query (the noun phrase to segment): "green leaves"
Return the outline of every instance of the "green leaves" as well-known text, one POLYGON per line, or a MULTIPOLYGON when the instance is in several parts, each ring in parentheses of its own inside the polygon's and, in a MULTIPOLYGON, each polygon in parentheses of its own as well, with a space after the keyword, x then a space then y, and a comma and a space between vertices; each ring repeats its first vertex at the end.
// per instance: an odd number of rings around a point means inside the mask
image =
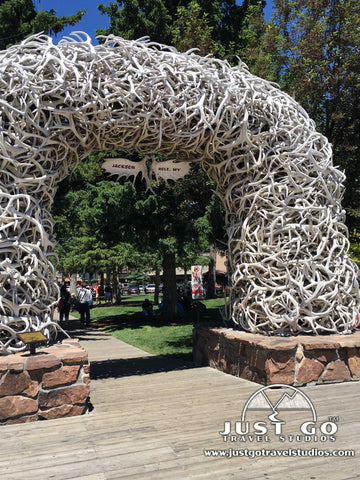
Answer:
POLYGON ((192 48, 197 48, 200 55, 204 56, 211 52, 216 55, 219 49, 217 43, 213 40, 212 35, 214 27, 210 25, 208 14, 202 10, 199 4, 195 1, 191 1, 187 7, 183 6, 178 6, 176 15, 176 19, 172 26, 172 40, 177 49, 181 51, 186 51, 192 48))
POLYGON ((346 171, 346 180, 343 204, 347 211, 347 224, 351 233, 354 228, 360 231, 360 216, 351 214, 360 205, 360 170, 358 166, 359 160, 360 132, 360 70, 359 57, 360 35, 360 3, 356 0, 343 0, 336 2, 301 0, 297 2, 293 1, 274 0, 275 10, 264 39, 264 46, 277 64, 277 81, 306 109, 310 116, 316 123, 318 128, 332 143, 334 155, 334 163, 346 171))
POLYGON ((113 33, 127 39, 135 39, 150 35, 153 41, 168 43, 168 39, 170 31, 170 25, 172 18, 163 0, 118 0, 118 2, 112 2, 108 5, 100 4, 98 7, 101 13, 109 15, 110 19, 110 28, 96 32, 106 35, 113 33))
POLYGON ((213 193, 213 186, 199 166, 194 165, 189 175, 175 183, 167 184, 162 181, 153 183, 152 191, 147 191, 143 182, 116 182, 109 179, 100 166, 106 153, 101 152, 91 154, 60 186, 52 208, 55 221, 55 232, 58 243, 57 252, 60 258, 60 266, 69 272, 82 271, 105 271, 126 266, 131 269, 146 270, 159 268, 162 256, 169 253, 176 254, 179 262, 184 265, 184 258, 188 257, 192 259, 202 251, 207 250, 218 234, 223 237, 224 214, 219 200, 213 193))
POLYGON ((13 44, 18 43, 26 37, 35 33, 43 32, 52 35, 59 33, 68 25, 75 25, 80 20, 87 10, 80 10, 72 15, 57 17, 54 10, 45 11, 45 10, 36 11, 34 1, 32 0, 6 0, 0 3, 0 49, 4 49, 13 44))

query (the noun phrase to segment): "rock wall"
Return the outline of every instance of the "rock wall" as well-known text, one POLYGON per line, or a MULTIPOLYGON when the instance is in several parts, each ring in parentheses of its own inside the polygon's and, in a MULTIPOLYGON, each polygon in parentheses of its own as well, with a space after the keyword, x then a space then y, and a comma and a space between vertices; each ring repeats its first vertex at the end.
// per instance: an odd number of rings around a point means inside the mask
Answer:
POLYGON ((312 384, 319 384, 358 380, 360 379, 360 330, 351 335, 302 336, 292 337, 274 337, 221 328, 211 328, 200 326, 194 328, 193 334, 194 346, 193 352, 194 360, 197 364, 210 366, 226 373, 265 385, 269 385, 278 383, 297 386, 312 384))
POLYGON ((90 367, 87 353, 79 344, 78 340, 68 339, 61 344, 37 350, 35 355, 30 355, 28 351, 0 358, 0 424, 7 424, 20 423, 79 415, 83 414, 86 410, 90 389, 90 367))

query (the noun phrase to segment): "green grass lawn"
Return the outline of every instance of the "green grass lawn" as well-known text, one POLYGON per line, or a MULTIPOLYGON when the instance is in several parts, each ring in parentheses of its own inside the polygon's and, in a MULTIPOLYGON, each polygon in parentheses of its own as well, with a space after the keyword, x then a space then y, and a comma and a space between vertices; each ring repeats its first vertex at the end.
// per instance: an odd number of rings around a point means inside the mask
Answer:
MULTIPOLYGON (((194 323, 203 322, 217 324, 221 324, 220 310, 224 304, 224 298, 203 301, 207 308, 203 311, 191 310, 185 313, 183 318, 174 323, 169 323, 159 315, 155 307, 156 317, 145 317, 142 313, 141 305, 146 297, 152 300, 151 295, 122 296, 122 304, 118 306, 95 306, 91 311, 91 326, 101 329, 123 341, 139 348, 149 353, 166 356, 170 356, 188 360, 192 360, 192 332, 194 323)), ((75 312, 75 317, 79 315, 75 312)))

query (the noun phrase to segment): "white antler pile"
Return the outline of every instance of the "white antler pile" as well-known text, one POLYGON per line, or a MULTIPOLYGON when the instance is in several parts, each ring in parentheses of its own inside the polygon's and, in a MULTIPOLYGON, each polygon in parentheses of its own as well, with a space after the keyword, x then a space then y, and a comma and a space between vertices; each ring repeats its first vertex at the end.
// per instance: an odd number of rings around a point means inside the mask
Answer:
POLYGON ((208 174, 215 182, 226 207, 229 239, 229 268, 232 272, 231 309, 233 320, 247 330, 279 334, 339 332, 350 333, 355 326, 357 302, 352 293, 358 271, 347 255, 348 245, 340 201, 343 176, 331 163, 331 147, 296 102, 273 85, 250 74, 243 65, 232 69, 226 62, 200 57, 192 53, 180 54, 175 49, 143 41, 127 41, 114 37, 106 37, 104 45, 92 46, 88 36, 83 35, 54 45, 49 37, 34 36, 0 54, 0 159, 2 166, 0 190, 0 352, 5 353, 24 348, 17 336, 19 331, 42 330, 49 336, 56 334, 51 317, 55 291, 55 272, 48 258, 52 253, 52 222, 49 210, 58 183, 92 150, 127 149, 150 155, 159 152, 173 160, 201 161, 208 174))

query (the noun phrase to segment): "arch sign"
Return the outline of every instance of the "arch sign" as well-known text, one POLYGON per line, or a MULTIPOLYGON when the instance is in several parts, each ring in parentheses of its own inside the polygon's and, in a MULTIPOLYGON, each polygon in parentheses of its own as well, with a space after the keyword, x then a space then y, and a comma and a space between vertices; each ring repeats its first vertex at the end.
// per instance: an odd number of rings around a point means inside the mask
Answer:
POLYGON ((151 182, 155 177, 156 180, 163 179, 166 183, 169 179, 175 181, 182 178, 190 172, 190 168, 191 166, 189 162, 181 162, 165 161, 157 162, 156 159, 147 156, 141 160, 143 161, 133 161, 122 158, 112 158, 106 159, 102 166, 105 171, 111 175, 116 175, 119 179, 124 177, 128 180, 132 176, 134 183, 137 176, 141 173, 141 178, 146 181, 147 187, 150 188, 151 182))
POLYGON ((56 290, 55 271, 49 259, 53 252, 53 225, 50 209, 58 184, 91 150, 110 151, 116 149, 138 152, 144 156, 160 153, 171 162, 199 162, 214 182, 225 207, 228 238, 228 265, 231 275, 230 313, 233 321, 249 332, 283 335, 337 333, 351 333, 355 327, 358 299, 352 292, 357 288, 358 269, 347 255, 349 244, 340 201, 344 176, 332 163, 331 146, 298 104, 274 85, 251 74, 243 63, 233 68, 225 61, 199 56, 192 52, 180 53, 173 48, 143 40, 128 41, 112 36, 106 38, 103 45, 93 46, 88 35, 79 32, 55 45, 50 37, 40 35, 34 36, 0 53, 0 156, 1 166, 0 213, 0 353, 8 353, 25 349, 17 334, 28 331, 41 331, 50 337, 56 334, 57 325, 52 318, 56 290))

